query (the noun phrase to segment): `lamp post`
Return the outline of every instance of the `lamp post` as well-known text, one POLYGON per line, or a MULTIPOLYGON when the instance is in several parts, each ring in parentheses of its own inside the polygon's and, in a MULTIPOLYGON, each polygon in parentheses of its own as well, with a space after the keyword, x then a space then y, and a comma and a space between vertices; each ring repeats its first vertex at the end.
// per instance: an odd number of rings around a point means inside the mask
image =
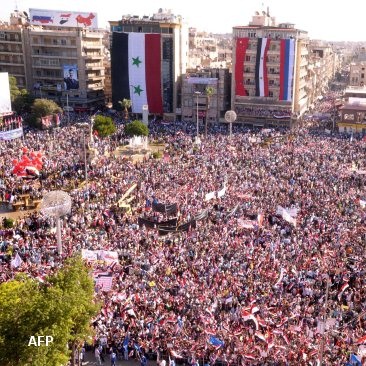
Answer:
POLYGON ((41 209, 42 213, 49 217, 52 217, 56 219, 56 233, 58 253, 60 255, 62 255, 61 227, 60 217, 67 215, 71 210, 71 198, 67 192, 61 191, 50 191, 44 195, 41 205, 41 209))
POLYGON ((232 123, 236 121, 237 117, 236 111, 230 110, 225 113, 225 119, 229 124, 229 136, 230 140, 232 136, 232 123))
POLYGON ((202 94, 200 93, 202 92, 196 91, 194 93, 196 96, 196 139, 198 142, 199 134, 199 124, 198 107, 198 96, 202 94))
POLYGON ((69 94, 67 92, 66 96, 67 112, 67 120, 68 126, 70 121, 69 108, 69 97, 68 99, 69 94))

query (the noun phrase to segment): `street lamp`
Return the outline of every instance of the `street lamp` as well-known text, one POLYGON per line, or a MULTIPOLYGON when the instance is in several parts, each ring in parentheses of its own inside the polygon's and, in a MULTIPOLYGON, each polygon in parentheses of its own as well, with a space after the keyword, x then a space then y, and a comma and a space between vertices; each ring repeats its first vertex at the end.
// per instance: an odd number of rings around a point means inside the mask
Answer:
POLYGON ((41 212, 45 215, 49 217, 55 218, 56 222, 56 233, 58 253, 60 255, 62 255, 61 227, 60 217, 67 215, 71 210, 71 198, 68 193, 59 190, 57 191, 51 191, 46 193, 43 198, 41 205, 41 212))
POLYGON ((197 91, 194 92, 194 93, 196 96, 196 131, 197 129, 196 134, 196 140, 198 143, 199 137, 199 124, 198 107, 198 98, 201 94, 201 92, 197 91))

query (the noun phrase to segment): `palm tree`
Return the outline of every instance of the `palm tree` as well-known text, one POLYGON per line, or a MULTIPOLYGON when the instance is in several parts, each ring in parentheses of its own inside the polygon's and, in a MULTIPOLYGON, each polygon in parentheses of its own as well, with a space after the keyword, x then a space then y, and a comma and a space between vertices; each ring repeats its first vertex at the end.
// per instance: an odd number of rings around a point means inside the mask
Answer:
POLYGON ((215 93, 215 89, 213 87, 209 86, 208 85, 205 89, 206 96, 207 100, 206 108, 205 123, 205 138, 207 138, 208 120, 208 113, 210 106, 210 100, 211 96, 215 93))
POLYGON ((128 109, 132 107, 132 101, 129 99, 124 98, 122 101, 118 101, 118 102, 122 107, 124 109, 125 117, 124 115, 125 120, 128 120, 129 118, 129 114, 128 109))

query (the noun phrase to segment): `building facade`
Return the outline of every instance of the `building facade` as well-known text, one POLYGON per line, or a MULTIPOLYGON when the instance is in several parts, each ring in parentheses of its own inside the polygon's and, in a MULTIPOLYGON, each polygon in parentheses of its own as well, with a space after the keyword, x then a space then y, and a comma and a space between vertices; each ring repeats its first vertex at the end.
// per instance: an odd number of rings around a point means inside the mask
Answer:
POLYGON ((104 91, 103 34, 97 27, 96 14, 88 13, 65 12, 39 9, 30 9, 30 18, 24 23, 23 13, 12 14, 11 23, 14 28, 15 23, 17 28, 12 38, 20 40, 13 45, 18 51, 12 58, 13 63, 7 66, 9 74, 15 76, 19 87, 24 86, 37 97, 50 99, 65 107, 78 111, 88 111, 105 105, 104 91), (75 81, 72 87, 68 87, 66 81, 71 73, 75 81))
POLYGON ((355 62, 350 63, 350 71, 349 84, 350 86, 361 87, 365 86, 366 80, 366 61, 359 61, 355 62))
MULTIPOLYGON (((176 16, 169 10, 158 9, 160 10, 151 17, 143 16, 143 17, 127 15, 122 17, 120 21, 110 21, 111 41, 111 63, 112 85, 112 98, 114 108, 118 108, 118 102, 124 98, 132 100, 136 90, 132 88, 135 86, 131 81, 127 89, 121 87, 125 73, 129 73, 129 77, 136 77, 131 74, 131 67, 135 65, 128 63, 123 67, 119 64, 118 60, 124 52, 122 48, 125 44, 120 38, 119 34, 130 34, 130 38, 139 39, 138 34, 150 34, 157 35, 159 39, 161 53, 159 61, 155 57, 156 63, 152 66, 161 73, 160 98, 162 102, 162 113, 160 113, 159 108, 153 110, 146 104, 150 113, 159 114, 163 114, 166 119, 175 119, 180 110, 180 103, 181 77, 186 71, 188 59, 188 28, 180 16, 176 16)), ((136 113, 141 113, 140 108, 136 108, 136 113)), ((145 45, 149 48, 149 42, 145 45)), ((134 102, 132 108, 134 108, 134 102)))
POLYGON ((198 122, 203 123, 207 117, 207 123, 218 122, 223 119, 226 111, 230 109, 230 94, 231 76, 228 69, 220 69, 187 70, 188 72, 182 80, 182 103, 181 112, 183 121, 192 122, 196 122, 198 117, 198 122), (208 87, 212 87, 213 94, 208 98, 206 91, 208 87))
POLYGON ((282 23, 277 25, 275 18, 270 16, 268 11, 257 12, 248 26, 233 27, 233 53, 232 94, 231 106, 236 112, 238 117, 236 121, 256 126, 291 127, 296 124, 297 120, 308 108, 308 100, 306 87, 308 86, 308 41, 307 32, 296 29, 292 23, 282 23))
POLYGON ((10 23, 0 23, 0 72, 7 72, 12 76, 16 78, 17 85, 19 89, 27 89, 25 50, 24 33, 24 27, 27 22, 27 18, 24 13, 15 12, 10 15, 10 23))
POLYGON ((332 81, 334 80, 335 74, 340 68, 337 55, 331 46, 318 41, 311 41, 309 45, 308 88, 307 86, 308 100, 308 105, 309 109, 313 108, 317 100, 321 100, 324 94, 328 91, 332 81))
POLYGON ((340 119, 337 124, 340 133, 350 133, 354 132, 361 133, 366 136, 366 88, 362 86, 348 86, 344 91, 343 95, 344 105, 340 109, 340 119))

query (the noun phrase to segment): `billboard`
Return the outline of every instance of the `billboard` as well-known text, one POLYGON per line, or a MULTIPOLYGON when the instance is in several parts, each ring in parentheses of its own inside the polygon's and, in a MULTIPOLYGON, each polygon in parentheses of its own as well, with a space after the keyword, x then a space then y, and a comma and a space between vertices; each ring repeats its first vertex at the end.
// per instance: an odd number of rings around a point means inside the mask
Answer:
POLYGON ((97 13, 89 12, 90 13, 83 12, 61 11, 54 10, 36 9, 29 9, 30 16, 30 20, 31 24, 38 25, 43 25, 59 27, 71 27, 94 28, 98 28, 97 23, 97 13))
POLYGON ((70 90, 79 89, 78 72, 78 68, 76 64, 72 64, 74 65, 65 65, 63 66, 64 84, 64 89, 66 90, 70 90))
POLYGON ((9 77, 7 72, 1 72, 0 75, 0 116, 2 115, 11 113, 11 103, 10 92, 9 77))

